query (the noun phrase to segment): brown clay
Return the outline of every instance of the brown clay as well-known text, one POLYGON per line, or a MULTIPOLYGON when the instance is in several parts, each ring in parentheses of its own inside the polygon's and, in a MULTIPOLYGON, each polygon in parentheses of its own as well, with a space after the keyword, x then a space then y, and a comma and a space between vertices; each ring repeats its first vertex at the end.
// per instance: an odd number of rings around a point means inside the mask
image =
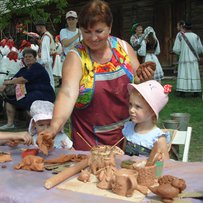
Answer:
POLYGON ((158 183, 161 185, 162 184, 167 184, 167 183, 171 184, 173 181, 174 179, 175 181, 176 177, 171 175, 165 175, 163 176, 158 179, 158 183))
POLYGON ((132 195, 134 191, 137 186, 137 178, 138 174, 135 170, 125 169, 124 168, 115 172, 111 182, 112 187, 112 191, 117 194, 123 196, 128 196, 128 197, 132 196, 132 195))
POLYGON ((77 163, 73 166, 65 169, 61 172, 56 175, 53 176, 45 181, 44 187, 47 189, 49 189, 64 181, 70 177, 80 172, 80 171, 88 166, 88 159, 86 159, 82 160, 83 161, 77 163))
POLYGON ((143 72, 149 65, 152 70, 156 70, 156 64, 154 62, 150 61, 151 62, 147 62, 140 64, 136 72, 138 77, 142 74, 143 74, 143 72))
POLYGON ((140 183, 140 185, 148 187, 153 185, 155 182, 155 169, 156 169, 155 165, 151 166, 140 167, 136 167, 136 165, 133 165, 135 170, 139 173, 138 174, 137 180, 139 185, 140 183))
POLYGON ((119 147, 115 146, 101 145, 102 146, 93 147, 91 150, 91 154, 88 165, 89 165, 90 169, 93 174, 96 174, 99 169, 105 168, 105 159, 108 158, 111 163, 112 164, 110 165, 115 167, 115 155, 123 155, 124 153, 119 147))
POLYGON ((163 200, 171 202, 170 201, 172 202, 173 198, 177 197, 179 193, 179 189, 174 187, 170 184, 164 184, 160 185, 156 187, 149 187, 150 190, 155 194, 161 197, 163 200))
POLYGON ((87 170, 82 170, 78 177, 78 181, 79 180, 85 183, 90 181, 90 172, 87 170))
POLYGON ((37 140, 37 142, 39 149, 43 154, 48 155, 48 152, 53 149, 54 144, 54 140, 46 135, 40 134, 39 133, 37 140))
POLYGON ((173 198, 177 197, 179 193, 180 193, 186 188, 186 184, 184 180, 173 176, 167 175, 164 176, 158 179, 158 182, 160 185, 156 187, 150 187, 149 189, 154 193, 161 197, 163 201, 164 202, 168 203, 173 201, 173 198))
POLYGON ((111 183, 112 187, 112 191, 117 194, 123 196, 127 196, 129 197, 133 195, 134 190, 138 190, 139 191, 145 195, 147 194, 148 190, 148 188, 144 186, 138 185, 137 180, 138 173, 134 170, 128 169, 124 169, 124 168, 115 172, 113 176, 112 177, 111 183))
POLYGON ((10 153, 0 152, 0 163, 12 161, 12 158, 10 153))
POLYGON ((186 187, 186 184, 184 180, 182 179, 175 178, 177 179, 173 180, 172 185, 173 186, 179 189, 180 190, 180 194, 186 187))
POLYGON ((44 163, 54 164, 57 163, 64 163, 69 161, 76 156, 73 154, 61 154, 60 156, 52 159, 45 160, 44 163))
POLYGON ((20 163, 13 167, 16 169, 21 169, 35 171, 43 171, 44 169, 44 159, 41 157, 32 155, 28 155, 26 156, 22 159, 20 163))
POLYGON ((104 167, 98 170, 96 173, 97 178, 99 182, 97 183, 97 187, 101 189, 111 189, 111 183, 112 177, 117 170, 113 163, 112 162, 111 158, 107 157, 105 158, 104 159, 104 167))

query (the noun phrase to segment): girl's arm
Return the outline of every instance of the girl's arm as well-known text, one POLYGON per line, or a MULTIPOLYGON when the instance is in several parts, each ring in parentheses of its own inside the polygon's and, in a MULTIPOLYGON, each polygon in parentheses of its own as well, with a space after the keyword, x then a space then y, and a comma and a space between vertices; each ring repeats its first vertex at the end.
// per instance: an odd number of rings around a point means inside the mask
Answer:
POLYGON ((160 152, 162 152, 164 156, 164 158, 163 156, 164 160, 166 160, 170 159, 170 157, 168 151, 168 147, 167 143, 166 138, 165 136, 160 136, 162 137, 159 137, 158 141, 158 145, 160 149, 159 148, 160 152))

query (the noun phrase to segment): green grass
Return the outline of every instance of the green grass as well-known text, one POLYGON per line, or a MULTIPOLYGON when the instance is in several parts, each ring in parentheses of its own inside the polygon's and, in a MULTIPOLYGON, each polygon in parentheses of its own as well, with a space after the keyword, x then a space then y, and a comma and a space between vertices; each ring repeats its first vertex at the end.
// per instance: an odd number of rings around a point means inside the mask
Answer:
POLYGON ((184 98, 182 98, 177 96, 175 91, 176 85, 176 80, 163 80, 163 85, 166 84, 172 84, 173 88, 171 93, 169 93, 169 101, 167 105, 165 107, 160 113, 159 122, 159 127, 163 128, 163 124, 162 124, 164 120, 170 119, 170 114, 173 113, 187 113, 191 114, 189 124, 192 128, 192 134, 190 147, 189 154, 189 161, 203 161, 203 138, 202 140, 203 134, 203 101, 201 97, 193 98, 191 93, 184 98))

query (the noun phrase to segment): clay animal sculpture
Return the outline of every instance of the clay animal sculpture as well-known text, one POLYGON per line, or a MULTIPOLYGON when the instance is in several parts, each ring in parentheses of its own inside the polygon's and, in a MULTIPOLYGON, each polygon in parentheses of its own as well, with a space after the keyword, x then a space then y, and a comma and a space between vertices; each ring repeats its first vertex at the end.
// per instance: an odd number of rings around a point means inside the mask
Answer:
POLYGON ((82 170, 78 177, 78 181, 79 180, 85 183, 90 182, 90 172, 87 170, 82 170))
POLYGON ((167 175, 162 177, 161 176, 158 180, 158 183, 161 185, 154 187, 149 187, 150 190, 155 194, 161 197, 162 201, 168 203, 173 202, 173 199, 178 196, 178 194, 182 192, 186 187, 186 184, 184 180, 173 176, 167 175))
POLYGON ((105 157, 107 158, 104 158, 104 167, 100 169, 96 172, 96 176, 98 180, 97 187, 101 189, 109 189, 113 188, 111 186, 111 181, 114 174, 117 170, 115 166, 114 167, 114 162, 111 161, 113 160, 109 157, 105 157))

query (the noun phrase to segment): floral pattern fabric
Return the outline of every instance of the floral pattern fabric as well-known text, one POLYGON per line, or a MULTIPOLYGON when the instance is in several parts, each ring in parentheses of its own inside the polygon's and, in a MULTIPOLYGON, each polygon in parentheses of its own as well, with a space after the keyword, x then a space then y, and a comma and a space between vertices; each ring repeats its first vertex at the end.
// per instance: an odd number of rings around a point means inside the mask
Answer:
POLYGON ((123 68, 130 79, 131 82, 133 82, 133 77, 132 73, 133 71, 129 61, 129 57, 121 46, 116 37, 109 36, 109 42, 112 49, 113 55, 110 61, 104 64, 97 64, 99 63, 93 61, 90 57, 90 50, 86 50, 86 49, 82 42, 78 43, 74 48, 79 54, 81 56, 82 64, 82 78, 80 82, 80 89, 79 96, 76 103, 75 107, 81 109, 79 108, 84 108, 88 106, 89 102, 90 103, 94 93, 95 78, 95 74, 104 74, 112 72, 115 72, 122 68, 123 68))

